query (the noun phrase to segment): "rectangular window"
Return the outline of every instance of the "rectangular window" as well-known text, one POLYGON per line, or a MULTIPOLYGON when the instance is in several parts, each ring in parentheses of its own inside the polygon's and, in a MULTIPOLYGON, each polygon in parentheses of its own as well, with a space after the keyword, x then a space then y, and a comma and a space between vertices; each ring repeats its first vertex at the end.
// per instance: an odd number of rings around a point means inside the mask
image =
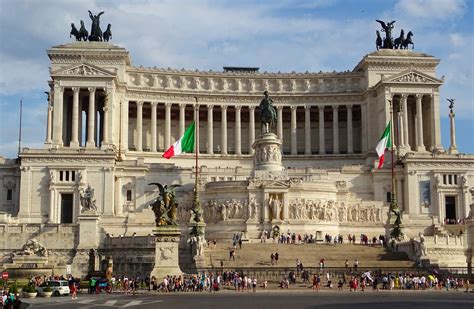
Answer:
POLYGON ((7 192, 7 201, 12 201, 12 189, 8 189, 7 192))
POLYGON ((63 182, 63 171, 60 171, 60 178, 59 176, 61 182, 62 180, 63 182))
POLYGON ((457 185, 457 175, 454 175, 454 184, 457 185))
POLYGON ((452 181, 452 175, 448 175, 449 183, 450 185, 453 184, 452 181))
POLYGON ((66 177, 65 178, 66 181, 69 181, 69 171, 66 171, 65 174, 66 177))
POLYGON ((75 171, 72 171, 71 180, 71 181, 75 181, 75 171))
POLYGON ((446 185, 447 183, 447 176, 445 175, 443 175, 443 184, 446 185))
POLYGON ((131 202, 132 200, 132 190, 127 190, 126 193, 126 200, 127 202, 131 202))
POLYGON ((392 193, 390 192, 386 192, 386 201, 387 203, 391 203, 392 199, 392 193))

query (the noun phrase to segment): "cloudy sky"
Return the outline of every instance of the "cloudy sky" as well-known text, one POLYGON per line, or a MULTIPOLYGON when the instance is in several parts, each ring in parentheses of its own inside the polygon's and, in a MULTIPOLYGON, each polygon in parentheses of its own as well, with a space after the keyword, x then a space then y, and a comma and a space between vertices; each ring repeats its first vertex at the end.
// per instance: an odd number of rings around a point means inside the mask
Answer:
POLYGON ((77 1, 55 0, 0 0, 0 156, 16 157, 19 121, 19 101, 23 99, 23 146, 33 148, 42 147, 45 136, 47 82, 49 61, 45 51, 52 46, 72 41, 69 37, 70 22, 78 24, 81 19, 91 28, 87 10, 95 12, 106 11, 101 18, 101 24, 112 23, 113 43, 125 47, 131 52, 133 65, 209 70, 222 70, 222 66, 257 66, 262 71, 274 72, 351 70, 364 55, 374 50, 375 31, 379 26, 374 19, 396 20, 395 35, 402 28, 413 31, 416 50, 433 55, 441 60, 437 73, 438 77, 445 76, 445 82, 441 94, 441 105, 443 144, 449 147, 449 128, 446 98, 456 98, 457 143, 462 152, 474 153, 474 85, 473 74, 474 68, 473 1, 461 0, 266 0, 154 0, 85 0, 77 1))

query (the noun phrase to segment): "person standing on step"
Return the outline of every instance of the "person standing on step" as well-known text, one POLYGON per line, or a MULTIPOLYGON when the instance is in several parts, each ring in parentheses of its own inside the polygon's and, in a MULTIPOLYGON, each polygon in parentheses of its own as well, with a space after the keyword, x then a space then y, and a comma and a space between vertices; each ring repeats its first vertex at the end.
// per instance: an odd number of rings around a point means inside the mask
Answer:
POLYGON ((271 258, 271 265, 273 266, 275 262, 275 255, 272 251, 270 258, 271 258))
POLYGON ((277 251, 275 254, 275 264, 278 265, 278 263, 279 255, 277 251))

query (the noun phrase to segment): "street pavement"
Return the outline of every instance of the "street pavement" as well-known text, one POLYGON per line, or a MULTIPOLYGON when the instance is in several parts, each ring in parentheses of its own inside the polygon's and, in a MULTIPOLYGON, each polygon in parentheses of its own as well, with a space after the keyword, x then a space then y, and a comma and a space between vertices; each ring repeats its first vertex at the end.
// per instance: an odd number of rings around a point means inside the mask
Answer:
POLYGON ((79 295, 78 299, 74 300, 67 296, 49 298, 22 299, 32 305, 28 308, 138 308, 196 308, 200 309, 207 308, 269 308, 273 309, 280 308, 296 309, 301 308, 381 308, 385 309, 394 308, 413 308, 417 309, 438 308, 474 309, 474 293, 468 293, 461 291, 381 291, 377 292, 323 291, 316 293, 310 290, 306 291, 298 290, 276 290, 238 293, 230 290, 216 292, 170 293, 143 292, 137 295, 125 295, 121 293, 91 295, 85 294, 79 295))

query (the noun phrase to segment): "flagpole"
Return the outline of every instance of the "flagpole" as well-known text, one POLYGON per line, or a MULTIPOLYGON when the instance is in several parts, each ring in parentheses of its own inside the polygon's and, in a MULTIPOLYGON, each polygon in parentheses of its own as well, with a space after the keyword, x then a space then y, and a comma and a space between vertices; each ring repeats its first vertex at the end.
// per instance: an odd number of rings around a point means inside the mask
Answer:
POLYGON ((198 183, 199 167, 198 163, 199 147, 199 109, 198 100, 197 96, 195 97, 194 97, 196 102, 195 109, 195 166, 196 170, 195 181, 195 201, 199 200, 198 199, 198 183))
POLYGON ((393 115, 393 107, 392 100, 388 100, 390 108, 390 123, 391 129, 390 127, 391 149, 391 156, 392 160, 391 169, 391 184, 392 188, 391 193, 391 208, 393 209, 397 208, 396 192, 395 175, 395 161, 394 140, 394 133, 395 133, 393 129, 394 128, 393 115))

